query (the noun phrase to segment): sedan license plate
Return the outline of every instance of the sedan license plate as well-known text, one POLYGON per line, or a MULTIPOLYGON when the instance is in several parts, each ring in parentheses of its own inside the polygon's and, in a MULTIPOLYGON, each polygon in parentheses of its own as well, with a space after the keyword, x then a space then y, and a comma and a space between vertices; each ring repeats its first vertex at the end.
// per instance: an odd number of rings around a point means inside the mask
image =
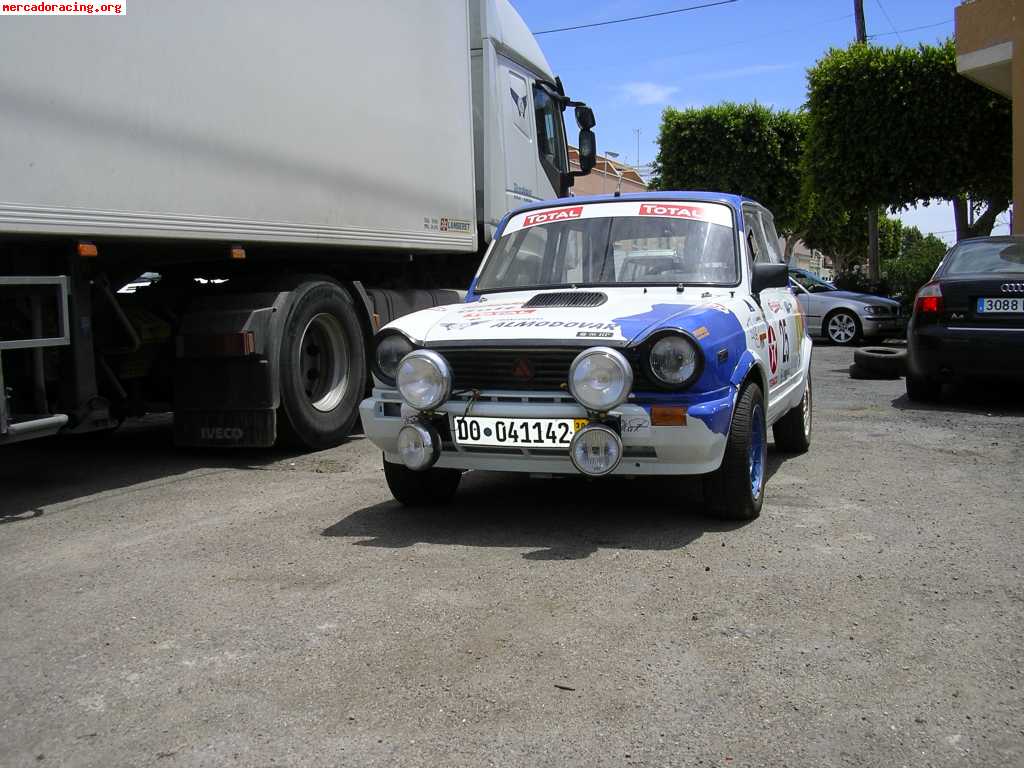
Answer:
POLYGON ((1024 298, 1000 298, 979 298, 977 301, 977 313, 981 314, 996 313, 1024 313, 1024 298))
POLYGON ((472 446, 552 448, 567 448, 574 434, 589 422, 585 419, 522 419, 483 417, 466 417, 452 416, 452 434, 457 444, 472 446))

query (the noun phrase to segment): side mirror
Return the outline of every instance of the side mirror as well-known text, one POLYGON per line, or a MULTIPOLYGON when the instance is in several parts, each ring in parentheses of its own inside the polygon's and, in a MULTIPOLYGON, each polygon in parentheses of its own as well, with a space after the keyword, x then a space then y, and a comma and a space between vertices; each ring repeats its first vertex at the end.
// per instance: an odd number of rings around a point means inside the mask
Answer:
POLYGON ((754 263, 751 284, 751 292, 755 295, 768 288, 788 288, 788 268, 786 264, 763 263, 754 263))
POLYGON ((578 147, 579 149, 579 162, 581 170, 580 175, 584 175, 590 172, 594 166, 596 161, 596 136, 590 128, 582 128, 579 133, 578 147))
POLYGON ((577 124, 580 129, 592 129, 596 124, 596 122, 593 111, 589 106, 585 105, 575 106, 575 117, 577 124))

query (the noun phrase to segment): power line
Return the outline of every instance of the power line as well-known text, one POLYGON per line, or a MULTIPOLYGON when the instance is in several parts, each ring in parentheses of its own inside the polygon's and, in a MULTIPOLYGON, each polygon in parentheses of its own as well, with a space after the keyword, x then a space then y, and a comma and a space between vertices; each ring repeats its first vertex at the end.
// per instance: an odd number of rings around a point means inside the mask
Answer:
POLYGON ((887 12, 881 2, 881 0, 876 0, 876 3, 888 22, 894 34, 896 34, 898 39, 901 44, 903 44, 903 40, 887 12))
POLYGON ((954 23, 952 19, 931 24, 898 30, 894 30, 891 32, 869 35, 869 38, 883 37, 901 33, 910 32, 933 28, 954 23))
POLYGON ((573 26, 551 29, 534 32, 534 36, 604 26, 664 16, 734 3, 739 0, 715 0, 703 4, 642 15, 573 26))

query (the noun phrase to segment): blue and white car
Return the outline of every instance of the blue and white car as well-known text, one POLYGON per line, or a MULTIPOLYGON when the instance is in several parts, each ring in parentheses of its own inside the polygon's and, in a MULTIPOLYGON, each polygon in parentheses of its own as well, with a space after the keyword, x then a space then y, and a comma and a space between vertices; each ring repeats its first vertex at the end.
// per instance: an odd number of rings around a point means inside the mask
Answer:
POLYGON ((723 518, 750 519, 759 515, 764 496, 768 427, 772 427, 777 449, 796 452, 808 450, 811 434, 811 343, 780 252, 771 212, 750 199, 716 193, 676 192, 565 199, 518 209, 504 218, 463 303, 429 309, 399 318, 379 331, 375 339, 373 393, 360 407, 365 434, 383 451, 385 476, 395 499, 414 506, 451 500, 465 470, 520 472, 538 475, 631 476, 704 475, 707 506, 723 518))

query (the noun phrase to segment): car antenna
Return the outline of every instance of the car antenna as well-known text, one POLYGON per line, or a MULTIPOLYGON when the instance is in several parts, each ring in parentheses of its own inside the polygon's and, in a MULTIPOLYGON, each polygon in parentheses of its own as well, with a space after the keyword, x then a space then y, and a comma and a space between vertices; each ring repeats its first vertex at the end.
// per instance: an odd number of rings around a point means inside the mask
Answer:
POLYGON ((677 283, 676 288, 677 293, 683 293, 686 287, 684 283, 677 283))

